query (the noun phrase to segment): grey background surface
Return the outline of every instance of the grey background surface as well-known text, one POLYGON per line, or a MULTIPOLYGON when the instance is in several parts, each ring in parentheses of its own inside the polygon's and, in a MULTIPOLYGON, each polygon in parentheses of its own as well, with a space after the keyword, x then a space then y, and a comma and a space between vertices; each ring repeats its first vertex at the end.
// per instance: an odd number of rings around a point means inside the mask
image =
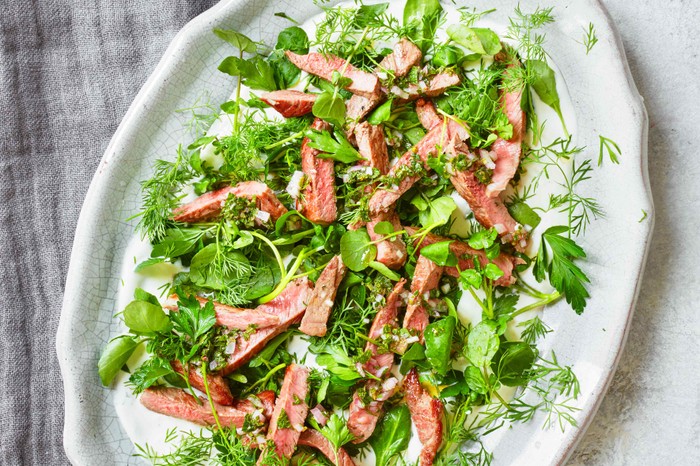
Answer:
MULTIPOLYGON (((127 108, 177 31, 189 20, 215 2, 211 1, 105 1, 57 0, 40 2, 3 2, 0 17, 0 287, 0 410, 3 422, 0 428, 0 465, 32 464, 55 465, 68 464, 62 446, 63 391, 54 348, 54 341, 74 230, 87 186, 110 139, 127 108)), ((581 465, 617 465, 700 464, 700 357, 695 349, 700 335, 700 257, 697 236, 700 226, 700 159, 696 141, 700 96, 699 26, 700 2, 676 0, 604 1, 621 33, 633 74, 650 114, 649 167, 657 212, 656 233, 627 347, 609 392, 570 464, 581 465)))

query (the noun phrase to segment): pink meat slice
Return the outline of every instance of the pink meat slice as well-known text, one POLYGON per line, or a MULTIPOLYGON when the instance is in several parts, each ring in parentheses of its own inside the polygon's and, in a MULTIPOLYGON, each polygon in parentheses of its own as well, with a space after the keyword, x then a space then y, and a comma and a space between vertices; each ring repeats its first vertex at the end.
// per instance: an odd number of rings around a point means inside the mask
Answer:
MULTIPOLYGON (((308 182, 303 192, 303 197, 297 200, 297 209, 312 222, 324 225, 332 223, 337 218, 337 211, 335 193, 335 177, 333 160, 317 157, 322 152, 309 146, 309 138, 304 138, 301 149, 302 169, 307 178, 308 182)), ((329 124, 317 118, 310 127, 316 130, 321 131, 329 131, 331 128, 329 124)))
POLYGON ((327 329, 327 322, 332 309, 338 288, 346 273, 347 269, 342 261, 340 256, 334 256, 326 266, 316 282, 315 286, 300 325, 299 330, 307 335, 318 336, 325 336, 327 329))
POLYGON ((308 394, 308 383, 309 369, 296 364, 290 364, 286 370, 284 380, 271 417, 267 438, 274 442, 276 454, 280 457, 291 458, 295 450, 304 426, 305 420, 308 413, 308 406, 305 401, 308 394))
POLYGON ((382 127, 378 125, 372 125, 367 122, 362 122, 355 127, 355 134, 358 150, 363 159, 361 163, 376 169, 382 174, 386 174, 389 169, 389 159, 386 141, 382 127))
POLYGON ((277 198, 272 190, 264 183, 256 181, 239 182, 236 186, 225 187, 215 191, 203 194, 193 201, 177 208, 173 212, 173 220, 186 223, 193 223, 208 220, 219 215, 229 195, 250 199, 255 199, 257 208, 261 211, 267 212, 274 221, 288 211, 277 198))
MULTIPOLYGON (((234 405, 234 398, 226 381, 220 374, 216 373, 207 374, 207 383, 211 397, 215 403, 224 406, 230 406, 234 405)), ((206 394, 206 388, 204 384, 204 380, 199 369, 190 364, 188 371, 178 360, 174 360, 170 363, 173 370, 188 377, 190 385, 200 391, 206 394)))
MULTIPOLYGON (((140 397, 140 402, 148 409, 155 412, 206 426, 217 425, 208 401, 204 399, 197 400, 190 394, 181 389, 162 387, 152 387, 145 390, 140 397)), ((243 410, 228 406, 215 405, 214 406, 222 426, 242 428, 244 424, 246 415, 252 415, 262 422, 266 422, 263 409, 252 409, 243 410)))
POLYGON ((441 95, 449 88, 460 84, 461 80, 458 74, 449 72, 441 72, 432 77, 429 81, 424 94, 430 97, 435 97, 441 95))
POLYGON ((424 99, 418 99, 416 103, 416 113, 421 124, 425 129, 430 130, 436 126, 443 123, 443 119, 437 112, 434 105, 431 101, 424 99))
POLYGON ((414 367, 404 378, 405 399, 411 414, 411 418, 416 427, 422 446, 420 457, 420 466, 429 466, 433 464, 436 455, 442 443, 444 406, 440 400, 432 397, 420 384, 418 373, 414 367))
POLYGON ((381 93, 369 98, 354 94, 346 101, 346 118, 352 122, 357 123, 366 117, 383 99, 383 95, 381 93))
POLYGON ((403 325, 404 328, 415 331, 421 343, 423 342, 423 333, 429 322, 429 316, 424 303, 427 298, 425 294, 437 288, 444 268, 436 264, 432 261, 421 255, 417 261, 410 289, 411 293, 404 318, 403 325))
POLYGON ((342 76, 350 79, 352 82, 344 87, 349 91, 367 98, 377 95, 380 91, 380 83, 377 77, 373 74, 358 69, 341 58, 330 54, 326 55, 314 52, 304 55, 299 55, 290 51, 285 52, 291 62, 299 68, 309 73, 317 76, 327 81, 332 81, 332 76, 334 71, 342 72, 342 76))
POLYGON ((317 97, 315 94, 310 94, 295 90, 280 90, 266 93, 259 97, 261 100, 269 105, 286 118, 297 117, 302 116, 311 112, 317 97))
MULTIPOLYGON (((456 256, 459 262, 458 266, 460 270, 472 269, 474 266, 473 257, 477 258, 483 267, 490 262, 482 250, 476 250, 472 248, 465 242, 432 234, 427 234, 422 240, 416 239, 414 245, 419 252, 424 247, 438 242, 451 241, 450 248, 451 252, 456 256)), ((510 286, 516 282, 516 278, 513 274, 514 266, 523 263, 521 259, 515 257, 505 253, 500 253, 492 262, 504 272, 504 275, 495 282, 497 286, 510 286)), ((459 272, 457 267, 445 266, 443 272, 454 277, 459 277, 459 272)), ((414 234, 419 230, 415 227, 403 226, 409 235, 414 234)))
MULTIPOLYGON (((376 260, 391 269, 395 270, 401 268, 405 263, 408 256, 404 242, 399 236, 394 236, 376 244, 377 250, 376 260)), ((384 236, 375 232, 374 227, 381 222, 388 222, 392 224, 394 231, 401 231, 401 224, 398 216, 392 209, 388 212, 381 212, 373 215, 367 225, 367 231, 372 241, 378 241, 384 238, 384 236)))
MULTIPOLYGON (((274 326, 279 324, 280 320, 279 316, 270 313, 258 308, 238 308, 213 301, 214 308, 216 315, 216 324, 234 329, 245 330, 252 326, 259 328, 264 328, 274 326)), ((163 308, 173 311, 177 311, 177 306, 175 303, 179 297, 174 293, 169 300, 172 304, 166 304, 163 308)), ((208 301, 208 299, 197 296, 196 298, 203 307, 208 301)))
POLYGON ((318 450, 336 466, 355 466, 355 463, 347 452, 342 447, 338 449, 337 456, 333 446, 328 439, 316 430, 312 429, 308 429, 301 433, 298 443, 299 445, 311 447, 318 450))
MULTIPOLYGON (((384 401, 393 387, 386 387, 380 386, 378 381, 371 380, 364 384, 363 389, 374 399, 366 404, 362 399, 357 391, 353 394, 353 399, 350 405, 347 426, 354 437, 353 443, 361 443, 371 436, 381 415, 384 401)), ((406 282, 405 278, 401 279, 395 286, 387 299, 386 304, 377 312, 369 333, 369 338, 375 340, 379 339, 383 333, 386 326, 397 328, 398 309, 403 303, 402 296, 406 282)), ((363 370, 384 380, 389 376, 394 359, 393 352, 381 353, 375 344, 368 342, 364 351, 369 351, 372 355, 367 363, 363 365, 363 370)))
MULTIPOLYGON (((522 144, 526 126, 526 113, 521 109, 522 89, 509 91, 505 90, 501 91, 501 100, 504 112, 513 128, 513 135, 508 141, 499 137, 493 144, 492 149, 496 156, 495 167, 491 182, 486 186, 486 194, 490 197, 496 197, 504 190, 517 171, 522 155, 522 144)), ((519 62, 509 64, 506 73, 513 68, 521 67, 519 62)))
POLYGON ((257 307, 261 310, 276 315, 280 318, 280 323, 275 326, 257 330, 250 335, 238 337, 233 352, 230 356, 226 366, 220 371, 224 376, 231 373, 246 363, 261 350, 271 339, 285 331, 290 325, 300 320, 306 308, 306 304, 310 299, 312 288, 308 279, 301 278, 291 282, 274 300, 257 307))

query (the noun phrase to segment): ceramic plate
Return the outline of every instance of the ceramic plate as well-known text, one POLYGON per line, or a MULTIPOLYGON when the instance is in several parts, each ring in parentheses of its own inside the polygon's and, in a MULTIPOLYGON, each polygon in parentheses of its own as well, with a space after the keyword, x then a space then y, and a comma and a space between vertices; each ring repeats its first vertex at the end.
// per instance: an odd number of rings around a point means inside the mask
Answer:
MULTIPOLYGON (((95 368, 101 349, 110 338, 122 332, 119 322, 113 316, 123 273, 122 266, 127 245, 134 236, 135 221, 124 220, 138 212, 140 201, 139 181, 148 177, 155 158, 172 158, 179 143, 188 140, 181 119, 174 110, 192 105, 206 89, 212 102, 224 102, 232 91, 231 78, 217 71, 217 65, 232 49, 210 32, 216 27, 239 30, 257 41, 271 44, 287 21, 272 14, 281 10, 300 21, 320 12, 311 1, 257 1, 225 0, 189 23, 175 38, 155 70, 141 90, 115 134, 92 181, 78 222, 57 339, 57 350, 66 389, 64 443, 69 458, 74 465, 113 465, 142 464, 133 457, 134 447, 115 414, 113 391, 102 387, 95 368)), ((591 297, 584 315, 578 316, 561 302, 544 310, 544 321, 556 331, 544 339, 543 351, 555 350, 560 360, 573 365, 581 383, 582 392, 577 405, 582 409, 576 415, 579 428, 541 430, 542 418, 506 431, 494 446, 495 464, 563 464, 595 413, 611 379, 622 350, 633 311, 653 225, 653 213, 646 168, 647 116, 630 74, 621 44, 603 7, 596 0, 567 0, 554 2, 557 21, 546 28, 548 52, 561 73, 574 106, 577 144, 588 146, 588 157, 597 157, 600 134, 614 136, 622 151, 620 165, 606 164, 586 186, 584 194, 599 198, 607 216, 594 222, 581 241, 590 258, 583 266, 591 279, 591 297), (594 23, 600 41, 587 56, 581 41, 585 26, 594 23), (645 210, 646 220, 639 222, 645 210)), ((498 8, 488 20, 504 24, 517 2, 513 0, 477 0, 468 3, 480 10, 498 8)))

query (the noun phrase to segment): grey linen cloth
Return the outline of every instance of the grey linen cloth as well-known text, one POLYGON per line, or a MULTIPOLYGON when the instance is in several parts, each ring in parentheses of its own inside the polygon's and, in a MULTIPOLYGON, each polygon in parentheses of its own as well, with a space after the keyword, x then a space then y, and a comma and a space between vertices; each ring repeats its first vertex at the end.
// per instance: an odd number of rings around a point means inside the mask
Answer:
POLYGON ((0 465, 68 465, 62 444, 63 416, 63 390, 55 349, 55 338, 75 226, 87 188, 106 146, 133 98, 156 65, 172 38, 188 21, 217 2, 157 0, 138 1, 50 0, 38 2, 8 1, 0 3, 0 197, 0 413, 0 465))

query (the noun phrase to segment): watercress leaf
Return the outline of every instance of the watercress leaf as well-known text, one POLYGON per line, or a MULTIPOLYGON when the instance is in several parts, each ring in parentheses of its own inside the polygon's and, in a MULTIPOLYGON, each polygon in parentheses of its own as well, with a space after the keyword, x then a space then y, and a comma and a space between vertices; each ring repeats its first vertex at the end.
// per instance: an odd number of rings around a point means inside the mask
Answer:
POLYGON ((497 280, 505 274, 496 264, 490 263, 484 267, 483 272, 484 276, 492 280, 497 280))
POLYGON ((375 109, 369 116, 366 121, 373 125, 378 125, 383 123, 389 120, 391 116, 392 100, 387 101, 375 109))
POLYGON ((482 276, 477 270, 471 269, 467 269, 460 272, 460 280, 466 288, 472 287, 477 289, 481 287, 482 281, 482 276))
POLYGON ((394 271, 390 269, 382 263, 377 261, 373 261, 369 263, 369 267, 379 272, 379 273, 393 281, 397 282, 401 279, 401 275, 394 271))
POLYGON ((387 221, 381 221, 374 225, 374 232, 377 234, 382 235, 386 235, 390 234, 394 232, 394 227, 392 223, 387 221))
POLYGON ((487 320, 483 320, 470 330, 468 337, 467 352, 467 357, 474 366, 481 367, 489 363, 499 348, 499 339, 497 333, 497 326, 494 322, 487 320))
POLYGON ((531 87, 544 103, 553 109, 557 113, 566 134, 566 127, 560 105, 560 99, 558 94, 555 74, 551 67, 544 60, 528 60, 524 63, 532 77, 531 87))
POLYGON ((239 249, 249 245, 254 242, 254 238, 252 234, 248 231, 242 230, 244 231, 239 231, 239 236, 232 244, 233 249, 239 249))
POLYGON ((369 442, 375 452, 376 464, 381 465, 387 465, 394 456, 405 450, 408 446, 411 435, 411 421, 409 409, 405 404, 399 404, 387 412, 379 423, 376 430, 370 438, 369 442))
POLYGON ((122 335, 113 339, 105 346, 98 362, 98 371, 101 381, 104 386, 110 385, 116 375, 119 371, 126 363, 132 355, 139 344, 135 338, 127 335, 122 335))
POLYGON ((402 360, 411 361, 420 361, 426 358, 424 347, 420 343, 415 343, 409 347, 402 357, 402 360))
POLYGON ((238 32, 231 30, 225 30, 216 28, 213 32, 218 37, 224 40, 243 52, 251 53, 255 53, 257 49, 256 44, 248 37, 238 32))
POLYGON ((372 261, 376 258, 377 250, 376 245, 371 244, 371 240, 365 228, 356 230, 350 230, 343 234, 340 241, 340 251, 343 262, 351 271, 359 272, 367 268, 372 261))
POLYGON ((288 50, 298 54, 306 54, 309 50, 309 40, 305 31, 301 28, 297 26, 292 26, 283 30, 279 34, 275 48, 279 50, 288 50))
POLYGON ((496 239, 498 234, 495 228, 491 228, 491 229, 479 231, 471 235, 468 241, 469 246, 473 248, 478 250, 482 250, 491 247, 494 243, 496 239))
POLYGON ((429 324, 425 329, 424 333, 425 343, 425 355, 432 368, 440 375, 445 375, 450 367, 450 355, 453 335, 456 325, 456 320, 450 315, 429 324))
POLYGON ((159 302, 157 297, 139 287, 137 287, 134 292, 134 299, 140 301, 148 302, 157 306, 160 306, 160 302, 159 302))
POLYGON ((427 201, 419 194, 418 194, 411 199, 411 204, 415 206, 419 211, 423 211, 427 209, 429 205, 427 201))
POLYGON ((424 247, 421 250, 421 255, 429 259, 438 265, 443 266, 456 266, 458 261, 455 255, 451 252, 450 247, 451 241, 443 241, 434 243, 424 247))
POLYGON ((453 211, 457 208, 456 204, 453 198, 449 196, 443 196, 436 199, 429 201, 428 209, 424 210, 419 213, 419 220, 424 227, 446 224, 449 220, 453 211))
MULTIPOLYGON (((300 69, 290 62, 284 53, 280 49, 272 52, 268 58, 268 61, 273 69, 274 76, 278 89, 286 89, 297 83, 300 77, 301 73, 300 69)), ((268 106, 265 103, 258 99, 257 99, 256 104, 268 106)))
POLYGON ((438 47, 437 47, 433 55, 432 61, 435 66, 440 67, 447 67, 455 65, 460 62, 464 55, 460 49, 454 46, 450 45, 443 45, 438 47))
POLYGON ((338 70, 333 70, 331 77, 331 83, 336 87, 340 88, 344 88, 352 84, 352 79, 349 78, 342 75, 338 70))
POLYGON ((451 40, 478 54, 485 55, 494 55, 501 51, 501 44, 498 35, 492 30, 485 28, 471 28, 464 25, 456 24, 447 28, 447 33, 451 40))
POLYGON ((512 217, 519 223, 528 225, 534 228, 538 226, 542 218, 529 206, 523 202, 515 202, 515 203, 508 205, 507 208, 512 217))
POLYGON ((274 71, 272 67, 266 60, 258 56, 246 60, 235 56, 231 56, 224 59, 217 69, 232 76, 241 78, 241 82, 252 89, 271 91, 278 89, 275 79, 274 71))
POLYGON ((312 108, 312 112, 315 117, 322 119, 331 123, 338 127, 343 126, 346 114, 346 107, 342 98, 332 92, 324 91, 317 98, 312 108))
POLYGON ((492 367, 499 382, 504 385, 513 387, 526 384, 529 380, 528 373, 532 367, 537 357, 537 352, 531 345, 524 342, 504 342, 492 362, 492 367))
POLYGON ((126 306, 123 312, 124 321, 127 327, 132 331, 139 334, 152 335, 159 332, 165 331, 169 326, 169 320, 167 316, 160 305, 156 305, 145 301, 133 301, 126 306))
POLYGON ((387 3, 380 3, 369 5, 361 5, 357 10, 354 21, 355 26, 359 29, 363 29, 380 15, 385 12, 389 5, 388 1, 387 3))
POLYGON ((474 366, 469 366, 464 370, 464 375, 466 383, 470 390, 480 394, 484 394, 488 393, 488 385, 487 385, 482 372, 480 369, 474 366))
POLYGON ((164 258, 160 257, 156 257, 154 258, 150 258, 145 260, 141 262, 134 268, 134 272, 138 273, 145 269, 149 267, 157 264, 164 263, 164 258))
POLYGON ((439 18, 442 13, 442 9, 439 0, 408 0, 404 8, 403 15, 403 22, 404 26, 410 26, 408 36, 425 52, 430 46, 439 22, 439 18))

